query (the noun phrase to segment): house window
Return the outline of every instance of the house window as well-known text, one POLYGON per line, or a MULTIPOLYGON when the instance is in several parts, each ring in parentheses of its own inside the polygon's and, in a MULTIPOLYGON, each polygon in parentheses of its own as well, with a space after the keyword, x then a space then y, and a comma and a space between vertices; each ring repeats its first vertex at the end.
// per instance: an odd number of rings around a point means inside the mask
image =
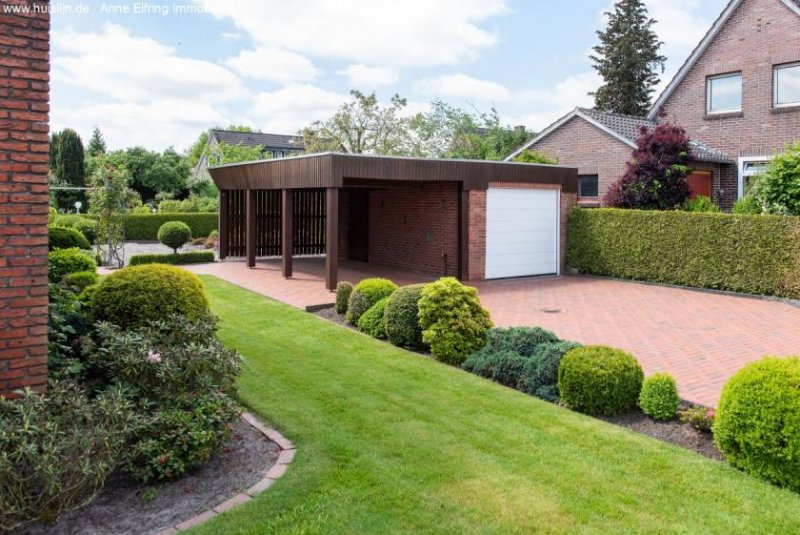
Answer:
POLYGON ((583 176, 579 176, 578 187, 578 198, 595 198, 599 196, 599 179, 597 175, 585 175, 583 176))
POLYGON ((795 64, 776 66, 774 70, 774 103, 775 107, 796 105, 800 105, 800 62, 795 64))
POLYGON ((739 175, 739 197, 746 195, 749 191, 752 184, 752 178, 765 172, 770 160, 762 158, 740 158, 739 175))
POLYGON ((742 77, 741 73, 734 73, 711 77, 707 78, 707 112, 710 114, 736 112, 741 111, 742 107, 742 77))

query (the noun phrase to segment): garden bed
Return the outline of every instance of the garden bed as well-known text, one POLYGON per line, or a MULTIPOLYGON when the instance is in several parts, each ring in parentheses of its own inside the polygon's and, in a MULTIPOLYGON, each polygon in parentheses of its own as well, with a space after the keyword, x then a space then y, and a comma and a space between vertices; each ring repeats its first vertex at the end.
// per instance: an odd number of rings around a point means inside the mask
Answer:
POLYGON ((19 530, 17 534, 36 535, 112 535, 153 533, 189 519, 248 489, 263 478, 265 473, 277 462, 279 447, 259 431, 241 419, 235 423, 232 437, 221 453, 216 455, 201 469, 175 481, 154 487, 132 481, 123 471, 117 471, 109 478, 105 487, 92 503, 61 516, 56 524, 49 525, 33 524, 19 530), (153 498, 148 501, 148 494, 154 494, 153 498))

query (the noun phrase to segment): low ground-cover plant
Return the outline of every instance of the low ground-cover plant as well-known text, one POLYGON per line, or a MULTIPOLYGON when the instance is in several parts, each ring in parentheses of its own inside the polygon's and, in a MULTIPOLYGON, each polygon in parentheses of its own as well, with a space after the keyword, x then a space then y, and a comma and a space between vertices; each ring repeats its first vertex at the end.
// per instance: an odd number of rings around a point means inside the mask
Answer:
POLYGON ((335 311, 339 314, 346 314, 348 306, 348 301, 353 290, 353 284, 346 281, 341 281, 337 283, 335 295, 335 311))
POLYGON ((636 406, 643 382, 643 373, 639 364, 631 354, 621 350, 603 346, 587 346, 569 351, 561 361, 558 373, 558 387, 561 401, 570 408, 591 415, 612 416, 629 410, 636 406))
POLYGON ((194 274, 184 269, 172 266, 156 264, 127 267, 113 273, 104 279, 95 293, 91 304, 92 312, 97 320, 107 321, 123 327, 142 325, 151 320, 165 319, 175 314, 181 314, 196 319, 208 313, 209 305, 200 279, 194 274))
POLYGON ((77 248, 86 250, 92 248, 86 237, 80 232, 74 228, 51 226, 48 229, 48 246, 49 250, 60 249, 77 248))
POLYGON ((679 412, 679 418, 681 422, 688 424, 695 429, 705 432, 711 432, 713 427, 715 416, 715 410, 700 406, 692 406, 684 409, 679 412))
POLYGON ((130 266, 150 264, 188 265, 202 263, 212 263, 216 260, 213 251, 189 251, 189 252, 166 254, 145 254, 133 255, 130 259, 130 266))
POLYGON ((48 253, 48 276, 51 283, 59 283, 63 277, 69 274, 86 271, 95 271, 97 267, 96 262, 89 253, 76 247, 64 249, 55 249, 48 253))
POLYGON ((387 337, 392 344, 413 349, 419 349, 424 346, 422 339, 422 329, 419 323, 419 313, 418 304, 425 284, 414 284, 398 288, 390 297, 387 303, 384 317, 385 323, 385 329, 387 337))
POLYGON ((488 330, 493 326, 488 311, 482 306, 476 289, 462 284, 453 277, 446 277, 426 285, 422 290, 419 302, 419 320, 422 331, 423 342, 431 346, 431 354, 438 360, 460 366, 468 356, 486 344, 488 330))
POLYGON ((639 400, 639 405, 643 412, 655 420, 660 420, 664 421, 671 420, 675 417, 676 412, 680 405, 681 401, 679 396, 675 379, 669 373, 658 373, 646 378, 642 385, 639 400))
POLYGON ((90 400, 79 387, 70 383, 50 382, 46 394, 39 394, 27 389, 20 399, 12 400, 0 397, 0 531, 11 531, 24 524, 37 520, 46 523, 53 523, 60 513, 79 507, 91 500, 103 486, 106 478, 118 464, 130 433, 134 419, 130 403, 119 388, 106 390, 90 400))
POLYGON ((360 317, 380 300, 391 295, 397 289, 397 285, 388 279, 380 278, 369 278, 361 281, 355 285, 348 299, 346 318, 352 324, 357 325, 360 317))
POLYGON ((358 326, 361 331, 375 338, 382 339, 386 338, 386 332, 384 318, 385 311, 389 297, 380 300, 359 318, 358 326))
POLYGON ((177 250, 192 239, 191 229, 187 224, 180 221, 171 221, 163 224, 159 229, 157 237, 162 244, 173 249, 173 253, 177 254, 177 250))
POLYGON ((715 441, 729 463, 746 472, 795 491, 800 491, 800 357, 765 357, 760 360, 749 364, 733 376, 723 387, 713 429, 715 441))

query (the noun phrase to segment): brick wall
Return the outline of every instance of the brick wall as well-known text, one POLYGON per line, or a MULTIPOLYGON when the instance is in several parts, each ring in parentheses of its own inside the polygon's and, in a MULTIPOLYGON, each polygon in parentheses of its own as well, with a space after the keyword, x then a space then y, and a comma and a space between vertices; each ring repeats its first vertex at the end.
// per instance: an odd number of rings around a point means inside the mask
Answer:
MULTIPOLYGON (((36 2, 40 11, 29 15, 10 15, 0 13, 0 392, 7 395, 13 390, 26 386, 41 390, 46 383, 47 343, 47 264, 48 158, 49 66, 49 16, 45 11, 46 2, 36 2)), ((3 4, 30 4, 23 1, 7 0, 3 4)))
POLYGON ((800 139, 800 107, 773 110, 773 65, 800 61, 800 17, 779 0, 744 0, 713 41, 665 103, 663 109, 671 119, 684 127, 690 135, 724 151, 732 157, 770 155, 779 150, 787 143, 800 139), (706 116, 706 80, 709 75, 742 72, 742 113, 716 117, 706 116))

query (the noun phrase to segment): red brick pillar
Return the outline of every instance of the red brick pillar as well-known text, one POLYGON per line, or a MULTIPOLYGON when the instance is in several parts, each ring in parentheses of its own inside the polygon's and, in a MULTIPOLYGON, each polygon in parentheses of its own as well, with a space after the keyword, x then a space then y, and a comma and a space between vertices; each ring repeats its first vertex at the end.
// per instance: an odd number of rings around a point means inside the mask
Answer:
POLYGON ((45 387, 47 375, 47 233, 48 199, 49 25, 48 1, 3 0, 0 4, 0 395, 27 386, 40 390, 45 387), (12 6, 27 8, 15 13, 8 12, 12 6))

